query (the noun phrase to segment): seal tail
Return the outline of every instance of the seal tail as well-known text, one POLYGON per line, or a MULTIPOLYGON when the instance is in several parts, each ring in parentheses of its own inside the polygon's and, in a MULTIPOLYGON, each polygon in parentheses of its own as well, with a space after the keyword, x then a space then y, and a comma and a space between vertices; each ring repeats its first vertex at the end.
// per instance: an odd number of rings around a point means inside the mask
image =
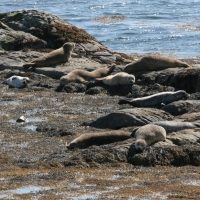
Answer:
POLYGON ((129 98, 124 98, 120 99, 118 103, 119 105, 126 104, 131 104, 131 99, 129 98))

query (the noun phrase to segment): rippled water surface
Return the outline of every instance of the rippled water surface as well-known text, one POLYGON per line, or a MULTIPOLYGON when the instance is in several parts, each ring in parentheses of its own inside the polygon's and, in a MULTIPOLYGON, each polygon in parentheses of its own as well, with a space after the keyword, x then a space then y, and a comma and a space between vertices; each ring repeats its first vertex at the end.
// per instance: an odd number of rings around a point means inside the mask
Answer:
POLYGON ((107 1, 97 0, 50 0, 0 0, 0 12, 23 9, 32 9, 43 10, 55 14, 68 21, 86 30, 110 48, 117 51, 132 53, 139 53, 158 52, 170 54, 175 54, 180 57, 186 57, 199 56, 200 52, 200 0, 134 0, 111 0, 107 1))

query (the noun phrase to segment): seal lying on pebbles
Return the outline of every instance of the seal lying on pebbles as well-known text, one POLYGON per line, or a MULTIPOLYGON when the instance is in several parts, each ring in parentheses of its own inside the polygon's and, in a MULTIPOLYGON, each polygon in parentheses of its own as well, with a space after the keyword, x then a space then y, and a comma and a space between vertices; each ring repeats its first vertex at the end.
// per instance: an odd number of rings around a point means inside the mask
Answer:
POLYGON ((150 107, 161 106, 161 104, 165 104, 165 105, 175 101, 183 99, 187 99, 188 95, 184 90, 178 90, 180 91, 172 92, 163 92, 148 96, 139 98, 133 98, 135 99, 129 98, 124 98, 119 100, 119 104, 129 104, 138 107, 150 107))
MULTIPOLYGON (((135 147, 138 151, 139 150, 143 151, 146 147, 151 145, 157 142, 161 141, 165 141, 166 139, 166 132, 164 128, 160 126, 151 124, 147 124, 135 130, 136 131, 135 134, 136 141, 135 142, 135 147)), ((132 134, 134 134, 133 132, 132 134)))
POLYGON ((60 79, 60 85, 65 85, 70 82, 87 83, 89 81, 94 80, 101 77, 106 76, 112 72, 114 70, 115 66, 106 66, 108 67, 103 67, 95 70, 91 72, 85 70, 79 69, 74 70, 70 72, 66 75, 62 76, 60 79))
POLYGON ((175 132, 185 129, 189 129, 198 128, 200 127, 200 123, 185 122, 177 121, 159 121, 157 122, 153 122, 152 124, 161 126, 162 127, 166 130, 167 133, 175 132))
POLYGON ((28 77, 24 77, 13 75, 15 76, 12 76, 4 81, 3 80, 3 84, 6 84, 10 86, 10 87, 17 88, 22 88, 26 87, 26 86, 30 80, 28 77))
POLYGON ((106 85, 112 86, 119 85, 127 85, 135 83, 135 76, 124 72, 119 72, 119 73, 112 75, 107 76, 102 78, 98 78, 97 81, 99 81, 105 84, 106 85))
POLYGON ((64 63, 68 62, 70 58, 72 51, 75 45, 74 43, 68 43, 70 42, 66 43, 60 48, 50 52, 41 57, 38 58, 29 63, 26 63, 22 66, 26 69, 30 68, 45 67, 53 66, 64 63))
POLYGON ((131 74, 136 72, 147 71, 155 71, 162 70, 168 68, 184 67, 183 68, 189 67, 191 66, 186 63, 181 61, 174 58, 172 58, 164 56, 157 55, 154 55, 150 56, 146 56, 135 62, 129 64, 125 66, 124 71, 131 74))
POLYGON ((88 147, 92 145, 100 145, 112 143, 118 141, 122 141, 131 138, 131 134, 130 132, 118 131, 110 131, 108 132, 88 133, 80 135, 80 136, 76 138, 68 144, 66 142, 66 146, 68 149, 79 148, 84 148, 88 147))

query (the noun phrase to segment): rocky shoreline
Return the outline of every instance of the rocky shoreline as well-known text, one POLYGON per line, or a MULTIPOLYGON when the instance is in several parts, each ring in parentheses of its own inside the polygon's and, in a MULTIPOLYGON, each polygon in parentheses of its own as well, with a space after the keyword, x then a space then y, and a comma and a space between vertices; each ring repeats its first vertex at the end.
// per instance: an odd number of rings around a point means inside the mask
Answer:
POLYGON ((0 137, 1 146, 0 151, 1 170, 20 168, 47 168, 90 167, 143 166, 155 166, 159 165, 176 166, 183 166, 187 165, 200 166, 200 128, 182 130, 168 135, 166 141, 157 143, 138 153, 134 147, 134 138, 99 146, 93 145, 87 148, 68 150, 64 144, 80 135, 86 133, 109 131, 117 132, 131 132, 136 127, 142 125, 134 122, 136 118, 144 121, 153 122, 163 120, 169 120, 196 123, 200 123, 200 59, 196 58, 183 60, 192 66, 192 68, 170 68, 159 71, 141 72, 136 73, 136 83, 130 86, 111 86, 95 85, 91 82, 86 84, 70 83, 63 88, 59 87, 59 78, 75 69, 86 69, 90 71, 110 65, 116 65, 115 72, 121 72, 125 65, 142 57, 141 55, 128 55, 110 50, 85 31, 70 24, 51 14, 31 10, 29 11, 17 11, 0 14, 0 82, 13 75, 17 75, 29 77, 31 81, 26 88, 20 89, 13 88, 0 84, 1 95, 0 100, 1 113, 0 120, 1 124, 0 137), (176 101, 158 108, 138 108, 127 105, 119 105, 118 101, 123 96, 134 98, 146 96, 162 92, 184 90, 189 94, 189 99, 176 101), (53 67, 37 68, 33 71, 24 70, 23 64, 62 46, 66 42, 72 42, 76 43, 70 62, 53 67), (89 123, 105 116, 111 116, 104 120, 111 125, 102 128, 89 126, 89 123), (16 120, 21 116, 25 116, 26 122, 17 124, 16 120), (123 113, 119 115, 115 113, 123 113))

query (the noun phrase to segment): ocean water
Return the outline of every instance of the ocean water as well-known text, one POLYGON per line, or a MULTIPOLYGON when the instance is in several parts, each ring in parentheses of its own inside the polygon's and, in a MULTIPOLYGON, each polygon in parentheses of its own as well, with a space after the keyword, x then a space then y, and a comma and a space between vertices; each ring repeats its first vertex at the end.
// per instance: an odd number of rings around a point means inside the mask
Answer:
POLYGON ((137 53, 141 54, 145 53, 158 52, 166 54, 172 54, 182 58, 200 56, 200 0, 127 0, 45 0, 0 0, 0 12, 4 12, 25 9, 36 9, 52 13, 77 26, 86 30, 104 44, 113 50, 128 53, 137 53))

